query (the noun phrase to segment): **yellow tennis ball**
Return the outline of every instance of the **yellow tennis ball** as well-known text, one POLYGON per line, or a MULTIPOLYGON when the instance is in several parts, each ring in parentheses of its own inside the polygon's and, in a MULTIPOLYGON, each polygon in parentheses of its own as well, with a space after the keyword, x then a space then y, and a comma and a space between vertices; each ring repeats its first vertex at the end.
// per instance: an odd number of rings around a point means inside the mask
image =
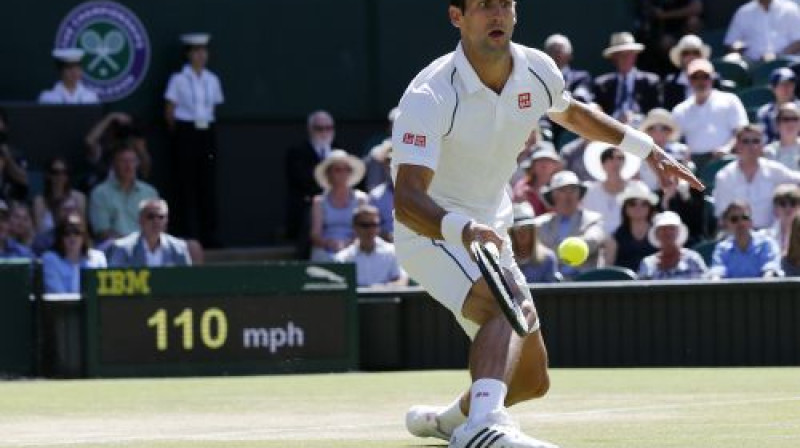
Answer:
POLYGON ((568 237, 561 242, 558 247, 557 250, 559 258, 565 263, 571 266, 576 267, 582 265, 586 260, 589 254, 589 247, 583 239, 576 237, 568 237))

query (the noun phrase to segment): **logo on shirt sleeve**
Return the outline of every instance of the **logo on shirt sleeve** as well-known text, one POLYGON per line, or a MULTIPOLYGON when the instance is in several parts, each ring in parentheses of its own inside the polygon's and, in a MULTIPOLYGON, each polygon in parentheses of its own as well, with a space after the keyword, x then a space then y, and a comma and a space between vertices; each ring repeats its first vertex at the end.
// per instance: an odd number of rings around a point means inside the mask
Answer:
POLYGON ((403 136, 403 142, 404 144, 408 144, 410 145, 414 143, 415 135, 411 133, 405 133, 403 136))
POLYGON ((414 145, 418 147, 425 147, 426 145, 426 137, 423 135, 417 135, 415 138, 414 145))
POLYGON ((426 136, 422 135, 417 135, 410 133, 405 133, 403 136, 403 144, 413 145, 419 147, 426 147, 426 136))
POLYGON ((531 102, 530 93, 522 93, 518 95, 518 108, 521 109, 530 108, 531 106, 531 102))

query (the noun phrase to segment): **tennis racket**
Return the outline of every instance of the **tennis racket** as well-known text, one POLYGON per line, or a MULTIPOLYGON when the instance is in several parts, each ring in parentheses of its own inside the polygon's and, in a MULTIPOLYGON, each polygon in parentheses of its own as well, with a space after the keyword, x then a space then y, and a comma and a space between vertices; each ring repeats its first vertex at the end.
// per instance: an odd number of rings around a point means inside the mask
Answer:
POLYGON ((483 276, 486 280, 502 311, 513 329, 519 336, 524 337, 529 334, 529 330, 527 321, 518 302, 514 298, 513 290, 510 285, 508 280, 504 274, 499 262, 499 252, 496 245, 490 242, 486 243, 481 243, 477 241, 473 241, 470 246, 476 261, 483 276))

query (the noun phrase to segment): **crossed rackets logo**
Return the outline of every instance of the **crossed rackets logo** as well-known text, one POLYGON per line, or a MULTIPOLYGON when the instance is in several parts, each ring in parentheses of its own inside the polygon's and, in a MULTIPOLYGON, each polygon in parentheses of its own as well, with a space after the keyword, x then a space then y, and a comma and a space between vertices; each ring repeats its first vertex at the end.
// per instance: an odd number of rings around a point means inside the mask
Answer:
POLYGON ((88 54, 88 63, 85 68, 90 72, 102 78, 112 77, 122 69, 121 64, 113 58, 121 56, 126 46, 126 39, 121 31, 113 29, 103 34, 99 31, 90 28, 83 32, 79 39, 80 45, 88 54))

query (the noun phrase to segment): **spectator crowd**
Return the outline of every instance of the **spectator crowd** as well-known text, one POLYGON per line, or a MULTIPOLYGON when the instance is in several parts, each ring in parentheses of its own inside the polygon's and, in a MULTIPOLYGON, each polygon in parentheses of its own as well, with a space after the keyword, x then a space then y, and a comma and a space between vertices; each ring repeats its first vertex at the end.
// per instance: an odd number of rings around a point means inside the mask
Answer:
MULTIPOLYGON (((642 0, 633 30, 612 33, 602 54, 609 64, 609 72, 592 74, 573 65, 574 46, 564 32, 547 37, 542 48, 555 60, 573 97, 649 134, 659 146, 696 173, 708 188, 702 193, 673 178, 661 183, 647 164, 611 145, 584 140, 545 118, 536 125, 527 142, 520 142, 519 169, 508 184, 514 205, 514 223, 509 231, 519 265, 529 282, 569 281, 599 269, 643 280, 796 276, 800 269, 800 108, 797 77, 800 66, 800 11, 792 0, 750 0, 735 11, 724 39, 726 54, 715 55, 701 37, 703 2, 642 0), (554 252, 567 236, 585 240, 590 254, 580 267, 561 263, 554 252)), ((215 107, 224 101, 222 82, 207 68, 209 35, 182 35, 187 65, 170 79, 165 95, 165 120, 175 146, 173 154, 191 166, 177 174, 182 188, 173 211, 183 239, 167 234, 169 205, 148 181, 153 168, 144 133, 130 116, 117 112, 105 116, 85 137, 91 171, 78 182, 65 158, 55 158, 47 164, 43 192, 30 195, 24 153, 7 144, 7 118, 0 113, 0 257, 41 258, 47 292, 75 292, 81 268, 116 266, 180 266, 203 262, 203 247, 217 247, 215 215, 215 107)), ((398 266, 393 247, 391 125, 398 113, 390 110, 385 134, 371 144, 363 159, 338 147, 334 116, 320 109, 307 116, 307 137, 286 152, 286 230, 299 258, 315 261, 356 263, 358 286, 402 286, 413 280, 398 266)), ((95 103, 97 95, 81 83, 81 49, 57 49, 53 51, 61 79, 38 99, 43 103, 95 103)))

